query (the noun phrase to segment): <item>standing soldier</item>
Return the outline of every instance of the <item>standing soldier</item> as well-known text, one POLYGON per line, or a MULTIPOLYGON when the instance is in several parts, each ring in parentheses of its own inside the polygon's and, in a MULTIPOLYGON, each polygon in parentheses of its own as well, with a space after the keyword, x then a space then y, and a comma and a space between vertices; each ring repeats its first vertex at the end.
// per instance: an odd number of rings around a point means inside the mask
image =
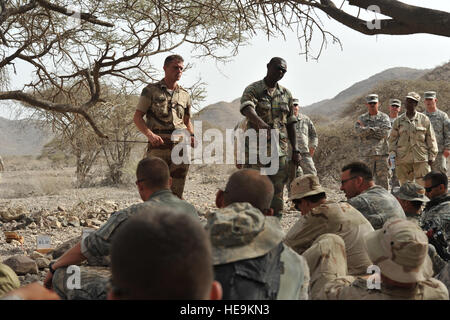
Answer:
POLYGON ((389 139, 389 153, 393 153, 396 157, 396 167, 397 175, 401 185, 408 181, 415 181, 424 187, 423 177, 430 171, 430 167, 436 157, 438 150, 434 131, 429 118, 422 113, 416 112, 416 108, 420 99, 420 95, 414 92, 409 92, 405 102, 406 112, 400 116, 394 122, 392 130, 389 139))
POLYGON ((307 115, 299 113, 299 104, 298 99, 293 99, 293 106, 294 114, 297 119, 296 125, 297 145, 301 156, 300 165, 296 165, 291 161, 288 162, 289 164, 288 168, 289 172, 289 176, 287 186, 290 194, 290 183, 297 177, 307 174, 318 175, 312 158, 317 147, 318 141, 316 130, 313 123, 307 115))
MULTIPOLYGON (((398 99, 392 99, 390 100, 389 113, 389 118, 392 129, 393 122, 397 119, 399 114, 401 110, 401 101, 398 99)), ((390 153, 389 158, 389 162, 391 178, 390 181, 391 190, 400 185, 395 171, 395 155, 390 153)), ((390 130, 389 133, 390 135, 390 130)))
POLYGON ((375 183, 383 187, 387 190, 389 189, 388 149, 387 140, 391 127, 388 115, 378 110, 379 104, 378 95, 374 94, 371 94, 366 97, 366 105, 368 109, 368 112, 360 116, 355 125, 356 132, 360 138, 360 155, 362 159, 369 167, 375 179, 375 183))
POLYGON ((447 175, 447 163, 446 159, 450 154, 450 121, 446 113, 438 109, 436 105, 437 103, 436 92, 432 91, 424 92, 424 102, 426 107, 425 114, 430 120, 435 134, 438 147, 438 153, 436 158, 432 165, 431 169, 434 171, 439 171, 447 175))
POLYGON ((178 55, 170 55, 165 60, 163 69, 166 76, 161 81, 147 85, 143 90, 134 115, 134 121, 137 127, 149 140, 147 155, 161 158, 168 164, 172 181, 171 191, 180 198, 182 198, 186 177, 188 172, 189 164, 185 163, 178 164, 174 164, 171 158, 171 154, 174 144, 171 139, 173 130, 186 129, 190 133, 191 139, 191 146, 194 142, 193 128, 190 120, 191 114, 191 99, 189 93, 177 83, 180 79, 184 68, 184 61, 182 57, 178 55), (147 122, 145 122, 143 118, 145 114, 147 122))
POLYGON ((267 65, 267 73, 264 79, 253 83, 246 87, 242 96, 240 110, 243 115, 248 119, 249 127, 254 129, 259 133, 260 130, 268 130, 267 138, 268 150, 271 150, 271 144, 276 142, 271 140, 270 128, 278 131, 279 137, 279 143, 278 154, 270 154, 270 164, 263 165, 260 160, 260 155, 267 150, 259 149, 259 140, 258 143, 258 160, 256 164, 245 163, 245 167, 248 168, 258 169, 270 166, 274 160, 274 157, 278 157, 279 165, 275 174, 269 176, 274 186, 274 194, 271 205, 274 210, 274 215, 281 219, 283 207, 283 190, 288 178, 287 162, 288 150, 288 144, 291 143, 293 151, 292 160, 295 164, 299 164, 300 156, 300 152, 297 147, 295 128, 296 119, 294 115, 292 106, 293 100, 290 91, 277 83, 282 79, 287 70, 287 65, 285 60, 278 57, 273 57, 267 65))

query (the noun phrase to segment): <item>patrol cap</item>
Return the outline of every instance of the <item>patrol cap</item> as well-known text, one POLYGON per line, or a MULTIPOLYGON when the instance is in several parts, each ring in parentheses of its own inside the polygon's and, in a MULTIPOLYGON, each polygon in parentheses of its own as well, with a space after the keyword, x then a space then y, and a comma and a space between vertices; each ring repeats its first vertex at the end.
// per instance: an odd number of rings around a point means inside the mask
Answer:
POLYGON ((295 98, 293 98, 292 102, 293 100, 293 105, 299 105, 299 99, 295 98))
POLYGON ((398 197, 397 198, 409 201, 417 201, 426 202, 430 201, 428 197, 425 194, 425 188, 420 185, 416 183, 411 181, 407 181, 396 191, 393 192, 394 196, 398 197))
POLYGON ((390 99, 389 105, 392 106, 396 106, 401 107, 401 101, 398 99, 390 99))
POLYGON ((421 97, 420 96, 420 95, 415 92, 409 92, 406 97, 407 98, 409 98, 418 102, 419 102, 421 97))
POLYGON ((424 93, 424 99, 435 99, 436 97, 436 92, 434 91, 428 91, 424 93))
POLYGON ((240 203, 234 203, 224 208, 211 212, 207 216, 207 223, 206 228, 210 233, 210 237, 213 248, 213 264, 216 265, 224 264, 246 259, 252 259, 264 255, 281 243, 284 236, 277 217, 263 216, 262 212, 245 201, 240 203))
POLYGON ((369 103, 375 102, 379 102, 378 95, 376 94, 368 94, 370 95, 366 96, 366 102, 369 103))
POLYGON ((8 266, 2 263, 0 263, 0 297, 5 294, 11 291, 20 287, 20 282, 15 272, 8 266))
POLYGON ((413 283, 426 280, 432 277, 433 273, 432 264, 428 254, 428 239, 422 229, 413 222, 405 219, 395 218, 387 221, 381 229, 368 233, 365 237, 365 242, 368 254, 372 262, 380 268, 382 274, 392 280, 402 283, 413 283))
POLYGON ((306 174, 293 180, 290 186, 291 190, 291 195, 289 200, 300 199, 305 197, 315 195, 326 191, 320 185, 318 177, 314 175, 310 174, 306 174))

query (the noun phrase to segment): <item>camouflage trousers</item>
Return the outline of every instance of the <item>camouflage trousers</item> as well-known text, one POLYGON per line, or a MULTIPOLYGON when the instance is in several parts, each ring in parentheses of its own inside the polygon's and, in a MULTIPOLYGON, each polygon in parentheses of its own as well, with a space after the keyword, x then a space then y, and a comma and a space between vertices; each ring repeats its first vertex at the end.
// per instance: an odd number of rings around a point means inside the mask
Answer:
POLYGON ((174 145, 164 145, 159 147, 155 148, 148 147, 147 156, 159 157, 164 160, 167 164, 169 168, 170 174, 172 181, 171 189, 173 193, 181 199, 183 194, 187 174, 189 168, 189 164, 182 163, 177 165, 172 162, 171 156, 172 150, 174 145))
POLYGON ((447 160, 444 156, 442 152, 439 152, 435 160, 432 164, 431 169, 434 171, 443 172, 441 173, 447 174, 447 160))
POLYGON ((347 276, 347 264, 345 243, 341 237, 335 234, 328 233, 320 236, 314 241, 311 247, 302 254, 302 255, 307 261, 310 271, 310 300, 316 300, 320 296, 320 292, 324 287, 326 283, 338 277, 347 276))
POLYGON ((420 185, 424 186, 423 178, 427 173, 431 171, 431 169, 427 162, 422 162, 418 163, 396 163, 397 176, 399 180, 401 185, 408 181, 414 181, 420 185))
POLYGON ((300 165, 298 166, 293 163, 293 161, 289 160, 288 163, 288 177, 287 188, 289 196, 290 196, 290 185, 294 179, 301 176, 305 174, 310 174, 317 175, 317 171, 314 164, 313 160, 310 154, 308 153, 303 153, 302 152, 301 157, 300 165))
POLYGON ((108 291, 108 284, 111 274, 109 267, 77 266, 73 266, 76 268, 78 267, 80 272, 68 269, 71 267, 65 268, 58 268, 54 273, 52 281, 53 289, 62 299, 69 300, 106 300, 108 291))
POLYGON ((375 183, 383 187, 387 190, 389 190, 390 170, 388 163, 388 155, 378 155, 365 157, 362 160, 368 165, 372 172, 375 183))
POLYGON ((435 278, 444 283, 449 291, 450 293, 450 264, 448 261, 446 264, 440 272, 440 273, 435 276, 435 278))
MULTIPOLYGON (((288 178, 288 164, 285 156, 279 158, 279 168, 276 174, 272 175, 267 175, 273 184, 274 188, 274 195, 271 203, 271 207, 274 211, 274 215, 281 218, 283 207, 283 196, 284 186, 286 185, 288 178)), ((254 170, 259 170, 262 166, 257 164, 245 164, 244 168, 256 169, 254 170)), ((267 167, 270 167, 270 164, 268 164, 267 167)))

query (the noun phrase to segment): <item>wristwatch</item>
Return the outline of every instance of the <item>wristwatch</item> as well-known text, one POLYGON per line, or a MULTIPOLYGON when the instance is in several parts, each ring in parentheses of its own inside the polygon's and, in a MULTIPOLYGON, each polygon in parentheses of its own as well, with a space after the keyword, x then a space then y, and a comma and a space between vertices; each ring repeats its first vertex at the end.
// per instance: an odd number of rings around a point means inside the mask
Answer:
POLYGON ((49 269, 53 276, 53 274, 54 274, 56 270, 55 271, 52 267, 55 262, 51 262, 49 265, 49 269))

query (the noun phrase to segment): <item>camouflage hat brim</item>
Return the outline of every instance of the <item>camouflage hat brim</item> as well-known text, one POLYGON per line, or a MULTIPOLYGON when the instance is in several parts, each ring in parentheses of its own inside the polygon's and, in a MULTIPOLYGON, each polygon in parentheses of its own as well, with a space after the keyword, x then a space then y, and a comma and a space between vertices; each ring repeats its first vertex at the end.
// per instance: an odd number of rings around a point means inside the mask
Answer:
POLYGON ((419 99, 416 99, 418 98, 411 95, 407 95, 406 98, 408 98, 417 102, 419 102, 419 99))
POLYGON ((270 251, 282 241, 284 234, 281 228, 279 218, 266 216, 264 223, 264 228, 252 241, 252 242, 244 246, 224 247, 213 246, 213 265, 220 265, 237 261, 256 258, 264 255, 270 251))
POLYGON ((305 197, 315 195, 321 193, 325 193, 325 191, 322 187, 318 187, 314 190, 312 190, 308 192, 304 193, 301 193, 293 194, 287 199, 290 201, 297 199, 301 199, 305 197))
POLYGON ((433 273, 432 263, 427 253, 423 263, 418 267, 413 269, 409 268, 409 269, 394 262, 389 255, 389 248, 383 248, 384 227, 370 233, 365 236, 365 244, 369 257, 373 263, 375 265, 379 267, 383 275, 392 280, 402 283, 413 283, 421 281, 425 281, 432 277, 433 273))
POLYGON ((426 203, 424 202, 429 202, 430 200, 427 196, 423 195, 422 197, 411 197, 404 194, 399 190, 395 192, 393 192, 393 194, 394 196, 400 199, 408 201, 420 201, 426 203))

